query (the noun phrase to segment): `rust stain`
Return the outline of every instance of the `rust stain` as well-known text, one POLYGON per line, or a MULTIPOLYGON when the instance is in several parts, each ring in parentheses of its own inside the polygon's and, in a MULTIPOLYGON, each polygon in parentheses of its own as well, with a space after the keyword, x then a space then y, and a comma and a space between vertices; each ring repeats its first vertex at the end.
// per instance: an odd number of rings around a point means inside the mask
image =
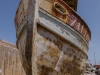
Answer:
POLYGON ((71 35, 67 32, 65 33, 69 36, 71 35))
POLYGON ((82 39, 82 38, 78 39, 77 39, 81 44, 83 40, 82 39))
POLYGON ((49 55, 53 58, 54 57, 58 57, 58 55, 60 52, 58 48, 56 47, 57 48, 52 48, 52 46, 48 46, 47 48, 49 51, 49 55))
POLYGON ((38 26, 37 29, 38 31, 36 35, 38 42, 37 40, 36 50, 38 51, 40 48, 41 50, 42 51, 40 55, 36 56, 40 59, 36 62, 38 62, 37 64, 39 69, 38 70, 38 74, 42 75, 43 74, 50 75, 48 74, 57 75, 64 75, 69 74, 73 75, 77 74, 81 74, 84 69, 84 66, 81 64, 86 64, 83 62, 85 62, 87 58, 86 57, 86 56, 82 51, 75 49, 71 46, 68 45, 65 41, 58 37, 54 34, 51 32, 50 32, 46 29, 40 26, 38 26), (41 46, 37 46, 37 45, 41 44, 43 45, 41 46), (58 68, 59 70, 58 72, 55 68, 58 68), (62 52, 62 56, 61 54, 62 52))
MULTIPOLYGON (((28 1, 21 1, 18 8, 18 9, 16 13, 15 22, 16 32, 18 32, 20 27, 23 26, 20 24, 24 22, 25 16, 28 17, 26 21, 28 21, 28 24, 26 30, 25 28, 23 32, 20 37, 20 38, 16 39, 18 40, 17 46, 18 44, 18 48, 21 54, 21 60, 26 73, 31 75, 32 73, 33 72, 38 74, 39 75, 77 75, 81 74, 84 69, 84 63, 87 59, 87 56, 83 51, 76 48, 69 42, 69 43, 65 40, 47 29, 38 25, 34 25, 36 24, 36 14, 38 13, 34 13, 37 9, 36 10, 35 5, 39 4, 34 2, 37 1, 37 0, 30 0, 28 4, 28 1), (71 45, 68 44, 70 43, 71 45), (30 1, 34 1, 32 2, 30 1), (28 9, 29 11, 27 11, 28 9), (28 14, 26 13, 28 12, 28 14), (32 60, 31 58, 32 56, 32 60), (32 11, 33 10, 35 11, 32 11)), ((47 13, 52 15, 66 24, 70 26, 85 38, 87 42, 89 42, 91 37, 91 34, 89 29, 87 25, 81 17, 66 4, 65 5, 64 0, 39 0, 40 1, 39 8, 47 12, 47 13), (84 35, 85 33, 85 37, 84 35), (85 31, 87 32, 84 32, 85 31)), ((20 58, 18 57, 17 59, 17 55, 14 51, 11 56, 12 61, 11 62, 10 64, 13 64, 14 69, 10 68, 12 69, 12 75, 15 75, 15 72, 17 75, 16 67, 21 70, 18 70, 20 74, 22 69, 18 68, 19 65, 16 66, 17 62, 20 62, 20 60, 18 61, 16 60, 20 58)), ((5 75, 10 72, 8 68, 9 62, 9 60, 10 56, 8 59, 9 53, 7 54, 4 50, 4 54, 3 59, 5 60, 2 60, 4 66, 2 68, 4 71, 4 75, 5 75)), ((76 39, 81 43, 82 43, 82 39, 76 39)), ((65 32, 64 29, 61 28, 63 34, 65 32)), ((69 37, 70 35, 67 31, 66 33, 69 37)), ((83 47, 84 49, 84 45, 82 45, 83 47)), ((18 75, 20 75, 19 73, 18 75)))
POLYGON ((54 0, 51 2, 50 2, 47 0, 41 0, 40 3, 42 3, 38 6, 43 10, 44 10, 58 19, 62 21, 73 28, 75 30, 82 35, 83 39, 84 37, 86 41, 89 42, 91 38, 91 33, 88 26, 80 16, 74 11, 65 3, 66 1, 65 2, 62 0, 56 0, 58 1, 54 0), (55 4, 59 5, 56 7, 60 7, 58 9, 55 7, 54 6, 55 4), (60 13, 64 10, 65 10, 65 13, 63 14, 60 13), (46 5, 48 6, 43 6, 46 5), (64 15, 65 14, 67 15, 64 15))
POLYGON ((38 65, 38 69, 39 67, 40 69, 38 73, 40 75, 50 75, 50 73, 51 73, 55 70, 53 68, 45 66, 46 65, 38 65))

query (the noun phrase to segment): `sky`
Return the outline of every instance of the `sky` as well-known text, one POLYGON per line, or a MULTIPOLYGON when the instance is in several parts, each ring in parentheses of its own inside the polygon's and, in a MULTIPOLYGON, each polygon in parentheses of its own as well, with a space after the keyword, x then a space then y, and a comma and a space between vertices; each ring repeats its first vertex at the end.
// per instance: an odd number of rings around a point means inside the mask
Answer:
MULTIPOLYGON (((88 60, 91 60, 89 61, 93 64, 95 64, 95 60, 96 59, 96 64, 100 64, 100 24, 99 26, 100 22, 100 0, 78 0, 78 3, 77 12, 85 21, 88 25, 91 31, 91 40, 89 45, 88 60), (95 54, 95 58, 94 60, 94 52, 95 54)), ((14 19, 16 11, 17 8, 20 0, 0 0, 0 39, 4 40, 11 43, 16 44, 16 34, 14 24, 14 19)))
POLYGON ((89 51, 88 54, 90 62, 93 62, 91 63, 95 64, 94 55, 95 53, 96 64, 100 64, 100 0, 78 0, 78 6, 77 11, 79 15, 83 18, 88 25, 91 31, 91 36, 92 34, 90 43, 89 47, 89 51))

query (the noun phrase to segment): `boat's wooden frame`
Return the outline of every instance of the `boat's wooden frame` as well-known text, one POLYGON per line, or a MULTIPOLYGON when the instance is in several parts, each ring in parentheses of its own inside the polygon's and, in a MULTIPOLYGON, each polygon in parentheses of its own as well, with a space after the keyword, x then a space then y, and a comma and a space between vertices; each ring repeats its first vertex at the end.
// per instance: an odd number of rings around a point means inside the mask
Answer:
POLYGON ((65 3, 61 0, 21 0, 18 9, 16 13, 15 22, 16 31, 17 43, 17 48, 20 50, 22 62, 24 68, 27 75, 69 75, 76 75, 81 74, 85 67, 85 62, 88 58, 87 54, 88 52, 88 45, 91 38, 90 39, 91 35, 89 28, 82 18, 71 8, 65 3), (62 10, 66 10, 64 12, 60 11, 62 10), (56 6, 54 5, 57 4, 56 6))

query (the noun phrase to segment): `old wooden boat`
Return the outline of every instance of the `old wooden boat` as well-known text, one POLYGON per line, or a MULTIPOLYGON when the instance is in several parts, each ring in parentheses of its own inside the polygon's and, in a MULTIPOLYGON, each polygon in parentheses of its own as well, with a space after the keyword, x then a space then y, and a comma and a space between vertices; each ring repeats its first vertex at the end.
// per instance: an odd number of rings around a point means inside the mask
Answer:
POLYGON ((88 48, 89 42, 91 38, 91 33, 88 26, 84 21, 76 12, 77 4, 77 0, 21 0, 19 4, 19 6, 16 13, 15 20, 16 33, 17 41, 17 48, 19 49, 21 58, 22 64, 27 75, 80 75, 83 71, 85 67, 85 61, 86 61, 88 57, 87 52, 88 54, 88 48))

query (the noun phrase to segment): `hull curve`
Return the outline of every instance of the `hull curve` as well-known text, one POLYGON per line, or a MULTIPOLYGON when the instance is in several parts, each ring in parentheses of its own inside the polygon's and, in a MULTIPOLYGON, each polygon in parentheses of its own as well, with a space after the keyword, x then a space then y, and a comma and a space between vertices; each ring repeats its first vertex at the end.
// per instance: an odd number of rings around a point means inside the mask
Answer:
POLYGON ((16 35, 17 39, 17 47, 20 51, 20 54, 23 66, 25 71, 27 75, 79 75, 84 71, 85 67, 85 62, 88 58, 88 54, 87 56, 88 50, 88 45, 91 38, 91 34, 89 29, 87 25, 84 21, 68 4, 64 3, 65 0, 26 0, 21 0, 21 1, 17 10, 15 18, 16 35))

